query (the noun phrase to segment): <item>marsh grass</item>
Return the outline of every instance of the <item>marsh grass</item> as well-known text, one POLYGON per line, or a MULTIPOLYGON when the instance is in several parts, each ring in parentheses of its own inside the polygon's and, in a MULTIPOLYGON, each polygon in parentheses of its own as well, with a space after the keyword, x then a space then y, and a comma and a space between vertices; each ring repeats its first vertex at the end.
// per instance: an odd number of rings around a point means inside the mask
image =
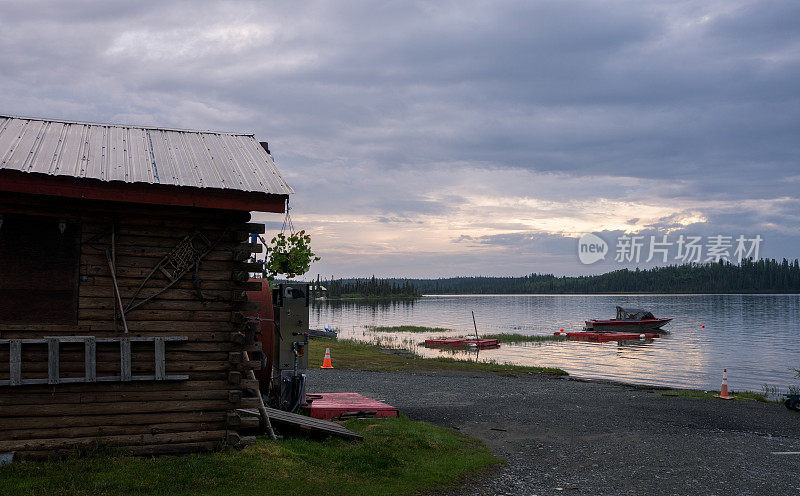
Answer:
POLYGON ((413 333, 436 332, 447 332, 452 331, 452 329, 437 327, 431 327, 408 325, 402 325, 398 326, 365 326, 370 330, 377 332, 397 333, 404 332, 413 333))
POLYGON ((423 370, 443 370, 476 371, 492 373, 502 375, 546 374, 555 375, 568 375, 565 371, 555 368, 512 365, 490 362, 465 360, 449 357, 424 358, 415 354, 389 354, 382 352, 382 347, 371 344, 353 340, 332 340, 324 338, 314 339, 309 357, 309 368, 316 368, 321 366, 325 348, 330 345, 333 365, 335 368, 382 371, 423 370))

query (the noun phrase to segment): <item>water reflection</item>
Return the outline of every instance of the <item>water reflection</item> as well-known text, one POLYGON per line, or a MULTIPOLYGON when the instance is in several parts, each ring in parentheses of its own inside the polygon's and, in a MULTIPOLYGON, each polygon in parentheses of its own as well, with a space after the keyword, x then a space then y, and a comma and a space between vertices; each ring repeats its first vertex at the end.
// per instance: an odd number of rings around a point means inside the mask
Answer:
POLYGON ((315 301, 312 310, 312 327, 322 327, 326 322, 340 328, 342 337, 384 343, 388 346, 410 349, 424 356, 455 356, 528 365, 561 367, 574 375, 642 383, 713 389, 719 388, 722 368, 728 368, 731 388, 759 390, 765 384, 784 387, 796 381, 790 367, 800 367, 800 295, 469 295, 427 297, 419 300, 358 302, 354 301, 315 301), (610 318, 616 305, 648 308, 657 316, 674 317, 670 334, 654 340, 604 343, 576 342, 505 344, 498 349, 480 351, 427 349, 417 344, 426 338, 444 336, 459 337, 473 334, 471 312, 475 311, 479 331, 483 334, 505 332, 544 336, 560 329, 579 330, 587 318, 610 318), (375 333, 369 326, 417 325, 452 329, 442 333, 375 333))

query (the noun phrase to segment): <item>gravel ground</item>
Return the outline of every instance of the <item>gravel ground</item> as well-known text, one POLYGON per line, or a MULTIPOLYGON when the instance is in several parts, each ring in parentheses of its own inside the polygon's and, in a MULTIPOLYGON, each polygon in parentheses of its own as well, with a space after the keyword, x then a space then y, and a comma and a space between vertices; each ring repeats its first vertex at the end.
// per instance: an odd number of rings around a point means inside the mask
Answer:
POLYGON ((720 494, 755 495, 799 494, 800 490, 800 455, 777 455, 772 452, 800 452, 800 414, 776 404, 669 397, 663 397, 658 389, 627 385, 536 376, 504 377, 478 373, 370 372, 333 369, 308 371, 311 392, 357 392, 392 404, 411 418, 450 427, 481 439, 509 463, 497 475, 459 490, 456 495, 632 494, 720 494))

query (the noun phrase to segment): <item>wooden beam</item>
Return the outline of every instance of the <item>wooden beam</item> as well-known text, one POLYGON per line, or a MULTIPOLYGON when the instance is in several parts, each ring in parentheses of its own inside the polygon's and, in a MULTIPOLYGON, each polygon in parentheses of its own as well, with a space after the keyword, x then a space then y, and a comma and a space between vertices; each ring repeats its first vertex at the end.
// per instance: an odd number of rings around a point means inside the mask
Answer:
POLYGON ((21 342, 19 339, 9 340, 10 348, 10 385, 15 386, 21 384, 21 342))
POLYGON ((120 352, 121 370, 120 381, 131 381, 131 351, 130 340, 124 338, 120 340, 120 352))
POLYGON ((96 382, 96 337, 87 337, 84 342, 85 352, 85 378, 86 382, 96 382))
POLYGON ((59 340, 56 338, 47 338, 48 352, 48 375, 47 384, 58 384, 60 375, 59 366, 59 340))
POLYGON ((165 343, 163 338, 159 337, 154 339, 155 355, 155 380, 164 380, 166 376, 165 351, 165 343))
POLYGON ((254 211, 284 213, 288 195, 282 195, 234 190, 186 187, 141 183, 127 183, 120 181, 107 181, 14 171, 10 170, 0 170, 0 191, 73 198, 171 206, 182 206, 244 211, 254 211))

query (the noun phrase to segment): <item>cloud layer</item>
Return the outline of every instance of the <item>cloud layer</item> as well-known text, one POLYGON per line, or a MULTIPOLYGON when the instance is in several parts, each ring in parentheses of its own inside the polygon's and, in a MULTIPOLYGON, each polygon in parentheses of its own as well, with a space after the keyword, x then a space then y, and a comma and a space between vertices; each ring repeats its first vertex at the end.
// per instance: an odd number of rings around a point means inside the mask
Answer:
POLYGON ((314 270, 329 275, 398 275, 517 274, 536 271, 575 273, 602 270, 577 264, 576 239, 583 231, 763 235, 763 255, 795 258, 800 237, 800 140, 800 5, 790 1, 644 2, 333 2, 150 2, 124 4, 77 2, 4 3, 0 8, 0 111, 22 115, 250 132, 269 142, 281 170, 297 192, 292 202, 295 224, 308 228, 323 259, 314 270))

